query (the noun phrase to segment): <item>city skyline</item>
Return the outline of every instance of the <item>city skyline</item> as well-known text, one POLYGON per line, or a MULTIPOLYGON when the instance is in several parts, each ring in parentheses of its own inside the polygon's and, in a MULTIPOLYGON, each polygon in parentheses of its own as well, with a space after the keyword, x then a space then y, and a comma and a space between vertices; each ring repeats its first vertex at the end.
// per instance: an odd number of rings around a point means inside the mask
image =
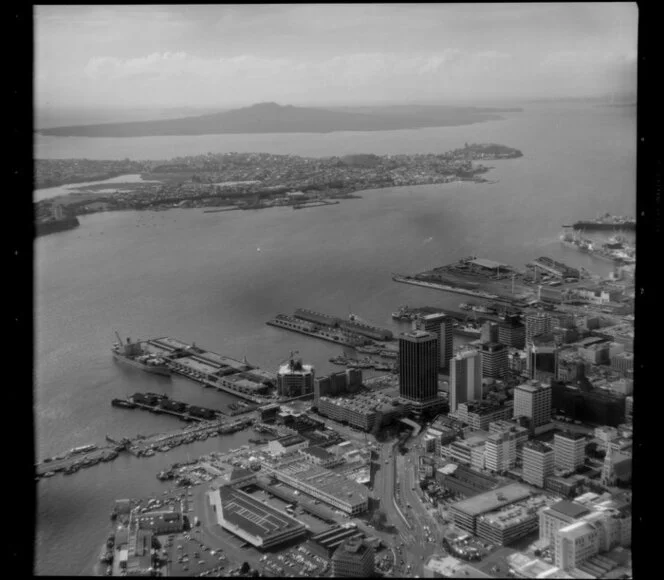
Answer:
POLYGON ((37 108, 87 108, 184 107, 233 108, 266 101, 311 106, 411 103, 486 103, 539 98, 590 97, 636 93, 637 7, 634 3, 548 3, 544 4, 462 5, 413 4, 194 6, 35 6, 35 96, 37 108))

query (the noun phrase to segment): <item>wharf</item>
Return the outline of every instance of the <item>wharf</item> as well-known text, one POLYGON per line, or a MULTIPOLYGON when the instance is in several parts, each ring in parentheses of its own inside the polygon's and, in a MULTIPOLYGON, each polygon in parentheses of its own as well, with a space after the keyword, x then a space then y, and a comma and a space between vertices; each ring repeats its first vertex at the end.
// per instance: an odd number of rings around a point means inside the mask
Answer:
POLYGON ((219 208, 213 209, 203 210, 203 213, 215 213, 231 211, 239 209, 239 208, 235 206, 231 206, 229 207, 219 208))
POLYGON ((301 203, 293 205, 294 210, 307 208, 311 207, 315 207, 332 205, 336 205, 340 203, 339 201, 330 202, 324 201, 318 201, 320 202, 306 203, 301 203))
POLYGON ((255 417, 246 417, 225 423, 220 420, 212 421, 203 421, 195 426, 190 425, 184 428, 173 432, 143 436, 139 435, 132 439, 124 438, 119 442, 107 435, 106 439, 112 444, 83 453, 69 454, 61 458, 48 461, 43 461, 35 465, 35 474, 37 478, 44 477, 48 473, 56 474, 61 473, 70 474, 82 468, 91 466, 103 461, 110 461, 116 458, 120 451, 126 450, 138 457, 152 454, 157 450, 166 451, 173 447, 203 439, 220 434, 228 434, 247 428, 255 422, 255 417))
POLYGON ((251 383, 258 392, 265 387, 276 378, 270 373, 261 370, 245 361, 238 361, 201 348, 169 337, 161 337, 142 341, 141 346, 148 352, 164 358, 171 372, 188 378, 206 387, 214 388, 259 405, 270 402, 269 398, 247 392, 249 389, 233 388, 233 381, 235 377, 242 378, 242 383, 251 383))
POLYGON ((134 455, 139 457, 147 454, 151 451, 167 451, 176 446, 204 439, 210 436, 215 436, 219 434, 229 434, 248 427, 254 423, 255 418, 246 418, 227 423, 223 423, 219 420, 202 422, 195 426, 190 426, 183 429, 167 433, 157 434, 144 437, 138 437, 132 440, 128 447, 128 451, 134 455))
POLYGON ((99 447, 86 453, 69 454, 60 459, 54 459, 45 462, 43 461, 35 465, 35 477, 43 477, 48 473, 72 472, 82 468, 113 460, 119 455, 116 446, 108 445, 109 446, 99 447))
MULTIPOLYGON (((196 416, 191 414, 187 411, 180 412, 170 409, 166 409, 158 405, 152 405, 145 403, 137 402, 133 397, 129 397, 125 400, 114 399, 111 405, 127 408, 137 408, 142 410, 146 410, 155 414, 164 414, 173 416, 187 422, 201 422, 205 420, 203 417, 196 416), (127 401, 131 406, 120 405, 119 403, 127 401)), ((218 418, 221 413, 221 411, 211 410, 209 410, 214 412, 218 418)), ((190 405, 186 405, 187 409, 190 405)))
POLYGON ((319 331, 311 331, 288 325, 288 326, 277 318, 276 318, 266 322, 266 324, 272 326, 295 332, 334 343, 349 347, 355 347, 357 343, 353 340, 347 339, 339 335, 333 335, 319 331))
POLYGON ((415 275, 406 275, 392 274, 393 281, 416 285, 447 292, 471 296, 516 307, 524 307, 528 302, 537 300, 540 292, 542 300, 560 303, 563 290, 567 287, 574 287, 575 284, 563 284, 555 288, 535 281, 535 275, 531 275, 527 270, 521 271, 508 265, 472 256, 455 263, 433 268, 415 275))
POLYGON ((209 387, 226 392, 244 400, 249 401, 258 405, 264 404, 270 402, 269 399, 256 396, 241 392, 214 381, 198 376, 193 372, 178 368, 171 367, 171 371, 176 374, 178 374, 198 383, 205 387, 209 387))

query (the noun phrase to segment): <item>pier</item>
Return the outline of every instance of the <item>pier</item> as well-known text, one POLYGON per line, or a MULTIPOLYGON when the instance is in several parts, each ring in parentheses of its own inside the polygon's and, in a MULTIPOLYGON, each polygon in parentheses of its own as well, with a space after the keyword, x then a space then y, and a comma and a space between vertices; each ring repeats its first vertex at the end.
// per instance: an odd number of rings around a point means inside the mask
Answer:
POLYGON ((206 387, 211 387, 228 393, 245 400, 259 405, 270 402, 269 398, 262 396, 276 380, 274 374, 263 370, 245 361, 239 361, 199 347, 194 343, 190 344, 168 337, 162 337, 142 341, 141 345, 144 350, 165 359, 167 365, 172 372, 188 378, 206 387))
POLYGON ((60 473, 69 474, 74 473, 80 469, 115 459, 124 450, 138 457, 154 455, 158 451, 167 451, 174 447, 221 434, 230 434, 249 427, 254 424, 256 418, 252 416, 225 422, 220 419, 209 421, 202 420, 196 425, 191 425, 176 431, 146 436, 138 435, 133 438, 123 438, 120 442, 107 434, 108 444, 102 447, 96 447, 89 451, 77 453, 71 451, 64 455, 42 461, 35 465, 35 474, 36 478, 47 477, 60 473))
POLYGON ((112 406, 121 408, 146 410, 156 414, 165 414, 170 415, 185 421, 198 421, 211 420, 219 418, 223 415, 228 415, 232 416, 253 411, 255 407, 243 403, 241 404, 245 407, 237 410, 233 409, 229 412, 219 409, 214 409, 190 405, 186 403, 169 399, 166 395, 160 395, 149 393, 136 393, 124 399, 114 399, 110 402, 112 406))

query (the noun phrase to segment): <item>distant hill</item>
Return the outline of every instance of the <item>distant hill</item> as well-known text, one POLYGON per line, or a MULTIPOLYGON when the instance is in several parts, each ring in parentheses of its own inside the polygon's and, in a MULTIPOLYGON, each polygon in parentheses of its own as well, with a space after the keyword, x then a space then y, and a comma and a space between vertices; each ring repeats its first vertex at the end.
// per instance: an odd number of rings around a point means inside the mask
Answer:
POLYGON ((381 108, 366 111, 282 106, 275 103, 261 103, 248 107, 229 111, 175 119, 114 123, 49 128, 38 130, 39 134, 52 136, 121 137, 167 136, 242 133, 325 133, 339 131, 378 131, 461 125, 503 119, 495 113, 503 111, 514 111, 519 109, 501 109, 446 107, 433 106, 381 108))

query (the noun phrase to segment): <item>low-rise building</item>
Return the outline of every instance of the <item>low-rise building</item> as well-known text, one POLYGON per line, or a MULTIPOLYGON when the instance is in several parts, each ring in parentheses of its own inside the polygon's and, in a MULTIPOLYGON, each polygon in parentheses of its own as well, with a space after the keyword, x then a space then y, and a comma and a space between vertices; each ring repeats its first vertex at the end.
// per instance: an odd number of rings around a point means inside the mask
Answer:
POLYGON ((175 533, 180 533, 184 527, 183 513, 182 515, 180 504, 176 503, 171 507, 167 509, 159 509, 135 514, 135 520, 140 528, 149 530, 156 535, 175 533))
POLYGON ((513 483, 494 490, 489 491, 455 503, 450 508, 454 523, 458 527, 474 535, 477 535, 477 521, 481 516, 518 502, 528 498, 533 494, 532 490, 527 486, 517 483, 513 483))
POLYGON ((299 450, 300 454, 309 462, 325 468, 330 468, 343 463, 344 459, 333 454, 318 446, 308 446, 310 447, 303 448, 299 450))
POLYGON ((285 456, 294 454, 307 447, 309 444, 308 440, 298 435, 288 435, 271 441, 268 444, 268 450, 272 455, 279 456, 285 456))
POLYGON ((349 515, 356 515, 362 513, 368 509, 368 497, 367 488, 363 485, 347 478, 340 474, 307 462, 303 457, 289 457, 282 461, 267 461, 262 464, 262 471, 291 487, 325 503, 349 515))
POLYGON ((305 534, 306 529, 303 523, 239 490, 228 487, 221 487, 208 493, 209 500, 216 514, 218 525, 257 548, 264 549, 271 548, 299 537, 305 534))
POLYGON ((556 565, 566 570, 577 568, 587 560, 600 553, 609 551, 618 546, 627 547, 631 545, 631 532, 632 522, 630 505, 620 500, 615 500, 608 494, 601 496, 590 493, 578 497, 573 501, 561 501, 540 511, 540 540, 548 541, 554 548, 554 561, 556 565))
POLYGON ((500 486, 499 480, 493 476, 473 469, 465 466, 449 463, 436 470, 435 474, 436 480, 441 488, 466 498, 475 496, 500 486))
POLYGON ((481 515, 476 519, 476 532, 479 537, 495 545, 509 545, 536 530, 539 524, 538 510, 554 502, 543 495, 537 495, 481 515))
POLYGON ((473 431, 463 439, 453 441, 449 445, 441 446, 441 457, 453 462, 467 465, 480 470, 485 468, 485 453, 486 441, 490 434, 485 431, 473 431))
POLYGON ((468 425, 473 429, 478 430, 488 430, 490 423, 497 421, 511 419, 514 413, 514 410, 512 401, 506 401, 501 404, 484 401, 471 401, 459 404, 456 411, 449 415, 468 425))

